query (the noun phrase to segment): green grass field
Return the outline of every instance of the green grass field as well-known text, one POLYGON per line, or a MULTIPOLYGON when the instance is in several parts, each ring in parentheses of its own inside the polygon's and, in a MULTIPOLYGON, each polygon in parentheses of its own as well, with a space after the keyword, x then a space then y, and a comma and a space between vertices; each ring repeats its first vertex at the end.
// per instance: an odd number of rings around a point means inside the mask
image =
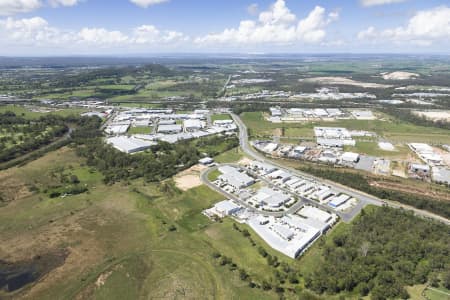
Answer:
POLYGON ((95 87, 99 89, 110 90, 116 90, 131 91, 135 89, 135 85, 131 85, 121 84, 119 85, 103 85, 97 86, 95 87))
POLYGON ((441 287, 439 288, 435 288, 429 287, 425 290, 425 294, 428 299, 433 300, 446 300, 450 299, 450 290, 441 287))
POLYGON ((340 120, 329 122, 286 123, 273 123, 266 120, 261 112, 246 112, 242 114, 242 119, 250 130, 251 136, 258 138, 265 137, 267 138, 284 133, 283 137, 292 138, 300 138, 298 137, 314 138, 313 128, 316 126, 335 127, 343 127, 352 130, 363 130, 377 133, 378 135, 395 144, 400 143, 421 142, 435 144, 450 143, 450 131, 443 129, 431 127, 425 127, 390 119, 384 120, 340 120))
POLYGON ((44 253, 56 248, 70 248, 70 254, 64 265, 59 268, 57 277, 44 278, 31 289, 24 290, 22 295, 36 299, 63 299, 89 296, 98 299, 165 298, 276 299, 276 293, 249 288, 247 284, 239 279, 238 272, 219 265, 211 255, 216 249, 210 242, 205 230, 214 224, 201 214, 202 210, 225 198, 203 186, 182 193, 176 189, 166 194, 160 191, 159 184, 144 184, 141 180, 109 186, 102 184, 102 176, 88 167, 70 149, 65 148, 47 155, 23 167, 0 172, 1 191, 14 199, 11 205, 0 208, 0 241, 4 247, 0 248, 1 257, 8 260, 13 256, 17 258, 44 253), (29 193, 27 187, 32 184, 40 190, 54 181, 51 174, 62 167, 76 175, 82 183, 89 185, 89 192, 75 196, 51 199, 41 192, 29 193))
MULTIPOLYGON (((197 187, 182 193, 175 188, 167 192, 161 192, 158 184, 145 184, 140 180, 108 186, 103 185, 101 175, 85 165, 70 149, 65 148, 49 154, 23 167, 0 172, 2 186, 15 181, 14 193, 32 183, 39 189, 52 184, 54 171, 62 168, 78 177, 82 183, 89 186, 89 193, 69 197, 50 199, 41 193, 29 194, 15 200, 14 204, 0 208, 0 240, 6 248, 0 249, 3 258, 13 254, 17 257, 25 256, 29 253, 42 253, 57 247, 70 247, 70 253, 66 263, 57 270, 62 277, 43 279, 33 289, 23 291, 29 298, 50 299, 72 298, 93 295, 96 299, 153 298, 168 297, 172 298, 267 299, 278 299, 275 292, 249 288, 247 283, 240 280, 238 272, 220 265, 211 255, 217 250, 231 258, 240 268, 244 268, 255 280, 273 280, 274 270, 241 233, 234 230, 230 218, 221 223, 214 223, 202 215, 200 211, 225 198, 204 186, 197 187)), ((256 235, 252 233, 252 238, 272 255, 287 263, 296 264, 300 262, 283 256, 270 248, 256 235)))
POLYGON ((275 124, 268 121, 264 118, 262 112, 245 112, 240 116, 248 128, 251 136, 258 137, 269 136, 273 135, 273 131, 278 128, 280 128, 280 124, 275 124))
MULTIPOLYGON (((249 287, 247 282, 240 280, 238 270, 231 271, 229 266, 222 266, 211 256, 216 251, 230 258, 256 281, 275 282, 276 270, 257 252, 260 245, 271 255, 278 257, 279 261, 296 268, 303 275, 313 272, 321 260, 324 243, 332 243, 332 237, 352 225, 341 223, 318 241, 299 259, 293 260, 272 249, 246 225, 238 224, 239 228, 248 230, 257 246, 253 246, 247 237, 233 228, 233 221, 227 218, 220 222, 213 222, 201 214, 202 210, 225 198, 203 185, 184 192, 178 190, 170 179, 162 183, 145 183, 141 180, 133 180, 109 186, 103 184, 101 174, 89 167, 70 148, 62 148, 24 166, 0 172, 0 188, 4 196, 13 198, 11 204, 0 208, 0 255, 6 259, 34 256, 58 248, 70 249, 68 258, 55 274, 42 279, 31 288, 24 290, 22 295, 34 299, 59 299, 92 297, 98 299, 156 298, 223 299, 279 299, 275 292, 249 287), (55 176, 62 168, 66 174, 75 174, 81 182, 89 187, 89 192, 80 195, 51 199, 42 191, 55 182, 55 176), (41 192, 29 192, 30 186, 41 192)), ((326 296, 316 299, 358 299, 358 295, 342 294, 337 296, 326 296)), ((287 288, 304 289, 303 279, 299 276, 300 284, 283 284, 287 288)), ((293 293, 285 292, 286 299, 299 299, 293 293)))
MULTIPOLYGON (((50 113, 48 113, 34 112, 22 106, 14 105, 0 105, 0 113, 4 113, 5 112, 10 111, 14 113, 19 116, 23 116, 26 118, 31 119, 35 119, 50 113)), ((58 115, 63 116, 68 116, 74 114, 74 115, 78 115, 88 110, 84 109, 72 108, 70 109, 63 109, 52 112, 50 114, 58 115)), ((47 108, 42 108, 45 109, 47 108)))
POLYGON ((357 141, 355 146, 345 146, 344 149, 346 151, 355 152, 372 156, 389 158, 396 159, 394 158, 402 159, 406 159, 408 155, 412 153, 408 146, 400 144, 395 145, 396 151, 385 151, 379 148, 377 142, 361 142, 357 141))
POLYGON ((228 114, 215 114, 211 116, 211 119, 213 122, 217 120, 230 120, 231 118, 232 117, 228 114))
POLYGON ((216 162, 221 163, 232 163, 237 162, 242 159, 245 155, 241 148, 239 147, 237 148, 235 148, 222 153, 215 157, 214 158, 216 162))
POLYGON ((217 170, 211 171, 208 175, 208 180, 210 181, 214 181, 222 174, 219 170, 215 169, 217 170))
POLYGON ((153 127, 152 126, 148 126, 146 127, 130 127, 130 128, 127 133, 130 134, 151 134, 153 129, 153 127))
MULTIPOLYGON (((188 96, 193 95, 197 97, 201 97, 201 93, 197 90, 193 89, 186 89, 186 86, 181 86, 180 89, 173 89, 178 84, 187 82, 183 79, 179 78, 175 80, 161 78, 146 84, 144 88, 140 89, 136 94, 128 95, 120 95, 111 97, 111 102, 132 101, 137 103, 169 97, 178 96, 188 96)), ((121 85, 119 86, 130 88, 130 85, 121 85)), ((111 86, 112 89, 115 86, 111 86)))

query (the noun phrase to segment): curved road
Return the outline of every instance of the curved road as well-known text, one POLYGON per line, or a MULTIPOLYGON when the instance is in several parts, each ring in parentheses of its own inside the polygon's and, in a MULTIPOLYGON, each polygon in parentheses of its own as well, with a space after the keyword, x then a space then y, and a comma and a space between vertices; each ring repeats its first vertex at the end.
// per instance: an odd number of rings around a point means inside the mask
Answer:
MULTIPOLYGON (((219 166, 214 167, 204 170, 201 174, 201 178, 202 182, 212 189, 218 192, 231 199, 253 212, 257 212, 268 216, 281 217, 285 215, 292 214, 299 210, 303 205, 308 204, 318 207, 326 211, 334 211, 329 207, 328 207, 310 199, 304 197, 298 194, 293 192, 286 188, 274 185, 274 183, 267 179, 253 172, 246 170, 251 176, 257 178, 261 181, 265 182, 267 186, 275 186, 275 188, 284 192, 290 195, 299 199, 299 200, 285 211, 271 211, 259 210, 248 204, 235 195, 229 193, 225 191, 219 187, 209 181, 208 176, 212 171, 217 170, 219 166)), ((237 168, 241 168, 243 167, 236 164, 221 164, 220 166, 228 165, 237 168)), ((340 212, 335 212, 337 213, 345 220, 340 212)))
MULTIPOLYGON (((221 188, 214 184, 208 179, 208 175, 213 171, 218 169, 219 166, 214 166, 214 167, 206 169, 202 172, 200 176, 202 182, 210 188, 230 199, 234 201, 247 209, 252 212, 257 212, 268 216, 281 217, 289 212, 288 211, 280 212, 276 212, 259 210, 245 202, 235 195, 232 194, 225 191, 221 188)), ((242 167, 232 164, 222 164, 224 165, 228 165, 241 168, 242 167)), ((297 203, 302 202, 301 200, 297 203)))
POLYGON ((394 208, 399 208, 412 211, 419 216, 436 220, 444 223, 450 226, 450 220, 427 211, 417 209, 413 207, 390 201, 386 201, 371 195, 365 193, 339 184, 331 181, 315 177, 311 175, 289 167, 287 167, 275 161, 270 159, 253 149, 250 145, 248 139, 248 132, 246 126, 237 114, 230 113, 234 121, 237 125, 239 129, 239 135, 240 145, 243 151, 254 160, 270 164, 288 172, 310 180, 314 182, 321 182, 327 184, 334 190, 349 195, 358 199, 358 204, 351 209, 351 211, 338 213, 344 221, 349 222, 360 212, 363 207, 370 204, 378 206, 387 205, 394 208))

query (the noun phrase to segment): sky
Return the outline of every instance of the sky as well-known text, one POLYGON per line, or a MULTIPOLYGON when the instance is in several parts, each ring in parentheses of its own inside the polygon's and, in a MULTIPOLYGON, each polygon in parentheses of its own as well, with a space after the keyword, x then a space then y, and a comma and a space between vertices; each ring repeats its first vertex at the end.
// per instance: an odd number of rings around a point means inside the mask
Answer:
POLYGON ((9 56, 132 55, 147 55, 167 53, 425 53, 450 54, 450 0, 228 0, 29 0, 0 0, 0 55, 9 56))

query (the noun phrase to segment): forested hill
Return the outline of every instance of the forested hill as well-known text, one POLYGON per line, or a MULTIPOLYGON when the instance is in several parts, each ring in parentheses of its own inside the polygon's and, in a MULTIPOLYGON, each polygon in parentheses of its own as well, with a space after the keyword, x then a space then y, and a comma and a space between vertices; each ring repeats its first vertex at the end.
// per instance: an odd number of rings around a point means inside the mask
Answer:
POLYGON ((404 287, 424 283, 428 281, 438 283, 440 280, 445 287, 450 288, 450 227, 429 221, 419 219, 412 214, 400 210, 385 207, 363 211, 358 219, 326 243, 322 250, 322 260, 315 271, 305 279, 307 287, 319 293, 327 293, 334 294, 343 291, 352 291, 356 290, 363 296, 371 294, 371 299, 405 299, 409 297, 404 287))

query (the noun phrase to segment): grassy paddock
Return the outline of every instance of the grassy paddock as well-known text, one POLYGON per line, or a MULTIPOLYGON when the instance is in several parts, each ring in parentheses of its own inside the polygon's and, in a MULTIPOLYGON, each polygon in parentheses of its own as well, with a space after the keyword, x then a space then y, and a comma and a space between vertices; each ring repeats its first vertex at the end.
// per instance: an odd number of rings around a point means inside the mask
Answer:
MULTIPOLYGON (((76 108, 68 109, 63 109, 48 113, 33 112, 26 108, 22 106, 14 105, 0 105, 0 113, 4 113, 5 112, 10 111, 14 113, 19 116, 22 116, 28 119, 36 119, 42 116, 49 114, 63 116, 68 116, 74 114, 74 115, 78 115, 84 112, 86 112, 86 109, 74 109, 76 108)), ((45 109, 47 108, 43 107, 41 108, 45 109)))
POLYGON ((219 120, 230 120, 232 119, 230 115, 228 114, 215 114, 211 116, 211 119, 213 122, 219 120))
POLYGON ((239 147, 227 151, 220 154, 214 158, 216 162, 221 163, 232 163, 237 162, 242 159, 245 155, 241 148, 239 147))
POLYGON ((450 143, 450 131, 444 129, 429 127, 419 126, 390 118, 385 118, 385 120, 338 120, 330 122, 279 123, 274 123, 267 121, 264 117, 262 112, 246 112, 242 114, 242 119, 249 129, 252 136, 257 137, 271 137, 276 131, 283 132, 285 137, 303 137, 314 138, 313 128, 316 126, 335 127, 343 127, 352 130, 362 130, 374 132, 388 140, 394 143, 422 142, 434 144, 450 143))
POLYGON ((215 298, 276 299, 277 294, 249 288, 246 283, 239 280, 237 271, 232 272, 218 264, 210 255, 216 250, 202 233, 212 222, 201 214, 201 210, 224 198, 220 195, 203 186, 182 193, 176 189, 162 190, 160 184, 146 184, 141 180, 107 186, 103 185, 101 175, 85 166, 83 160, 79 158, 67 147, 47 155, 23 167, 0 172, 2 186, 14 183, 15 190, 25 189, 29 183, 40 188, 52 183, 54 170, 62 168, 76 175, 82 183, 87 183, 91 189, 89 193, 70 197, 50 199, 38 192, 26 193, 14 200, 14 204, 0 208, 0 228, 1 256, 8 260, 13 256, 18 259, 33 256, 56 247, 71 247, 70 254, 64 265, 59 268, 57 277, 51 276, 40 281, 33 288, 23 290, 24 296, 31 298, 48 299, 76 298, 91 295, 97 299, 154 298, 168 297, 173 298, 215 298))
POLYGON ((153 127, 151 126, 147 126, 145 127, 130 127, 130 128, 127 133, 130 134, 150 134, 152 133, 153 127))
POLYGON ((409 154, 412 154, 408 146, 404 145, 395 145, 396 151, 385 151, 379 148, 377 142, 361 142, 357 141, 355 146, 348 146, 344 147, 345 151, 349 151, 356 152, 363 154, 379 157, 406 159, 409 154))
POLYGON ((218 170, 213 170, 215 171, 211 171, 208 175, 208 180, 211 181, 215 181, 221 174, 222 173, 218 170))

